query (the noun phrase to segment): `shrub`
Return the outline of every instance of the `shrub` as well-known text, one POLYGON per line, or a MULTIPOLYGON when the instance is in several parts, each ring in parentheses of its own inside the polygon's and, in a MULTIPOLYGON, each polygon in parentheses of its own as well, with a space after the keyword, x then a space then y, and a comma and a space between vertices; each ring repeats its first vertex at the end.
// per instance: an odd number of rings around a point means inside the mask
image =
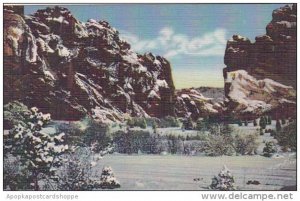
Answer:
POLYGON ((148 126, 152 126, 153 127, 154 123, 157 127, 159 125, 160 119, 159 119, 155 117, 149 117, 151 118, 147 117, 149 118, 145 118, 146 123, 148 126))
POLYGON ((248 126, 248 121, 246 119, 244 122, 245 127, 246 126, 248 126))
POLYGON ((88 146, 92 146, 94 151, 99 152, 99 151, 104 149, 111 144, 111 139, 109 135, 109 126, 106 124, 105 124, 93 119, 88 119, 88 123, 87 127, 84 131, 85 134, 83 138, 83 142, 88 146))
POLYGON ((235 148, 236 153, 243 155, 247 155, 246 154, 250 155, 255 154, 259 144, 257 140, 258 140, 258 135, 256 134, 243 134, 241 135, 236 135, 234 142, 235 148))
POLYGON ((236 190, 234 178, 230 170, 224 165, 223 169, 220 171, 218 175, 213 177, 212 180, 212 182, 210 186, 210 189, 225 191, 229 191, 236 190))
POLYGON ((183 125, 185 130, 193 130, 194 129, 194 125, 192 124, 194 124, 192 119, 193 118, 189 117, 187 118, 183 121, 183 125))
POLYGON ((290 149, 293 151, 297 151, 297 126, 296 122, 293 122, 283 128, 279 133, 278 131, 275 138, 277 139, 279 145, 284 147, 285 150, 290 149))
POLYGON ((156 154, 160 152, 160 148, 158 148, 160 143, 160 139, 158 135, 150 135, 149 131, 135 130, 130 130, 128 131, 118 131, 113 134, 113 143, 114 141, 116 151, 120 153, 126 153, 128 154, 137 153, 140 151, 144 153, 149 153, 156 154))
POLYGON ((130 128, 137 127, 141 127, 139 128, 145 129, 147 126, 146 119, 142 117, 133 117, 129 119, 128 119, 127 124, 130 128))
POLYGON ((261 128, 259 129, 260 135, 264 135, 264 130, 261 128))
POLYGON ((20 157, 14 157, 10 153, 8 157, 4 157, 3 162, 3 188, 6 190, 11 190, 15 191, 20 190, 26 190, 33 189, 33 187, 30 182, 28 182, 31 175, 27 168, 23 166, 22 165, 20 161, 20 157))
POLYGON ((109 189, 120 188, 120 183, 115 177, 113 171, 111 167, 110 167, 107 166, 102 169, 102 173, 100 179, 100 187, 103 189, 109 189))
POLYGON ((61 123, 63 124, 59 124, 56 126, 57 132, 61 133, 65 133, 65 142, 69 144, 71 146, 75 145, 74 146, 84 143, 82 138, 84 137, 84 130, 81 130, 78 125, 77 125, 73 123, 68 124, 66 123, 61 123))
POLYGON ((28 117, 29 114, 30 116, 31 111, 23 104, 17 101, 13 101, 15 102, 11 102, 5 105, 4 104, 3 112, 4 110, 3 119, 3 123, 4 129, 9 130, 16 126, 20 124, 22 126, 26 126, 26 124, 25 122, 28 117))
POLYGON ((284 119, 283 117, 281 121, 283 126, 284 124, 285 126, 286 122, 285 117, 284 119))
POLYGON ((208 129, 208 125, 209 123, 205 120, 198 119, 196 122, 196 130, 202 131, 206 131, 208 129))
MULTIPOLYGON (((93 152, 91 147, 77 147, 72 153, 68 153, 65 157, 65 162, 60 168, 59 174, 53 178, 53 182, 47 184, 44 190, 51 190, 78 191, 93 190, 102 188, 101 185, 100 172, 98 171, 97 164, 101 160, 102 156, 93 152)), ((110 148, 108 147, 100 151, 104 153, 108 153, 110 148)))
POLYGON ((265 143, 265 147, 263 149, 263 155, 267 157, 271 157, 273 153, 277 152, 276 151, 276 147, 274 142, 270 141, 265 143))
POLYGON ((272 129, 270 129, 270 136, 274 136, 275 138, 276 134, 276 131, 272 129))
POLYGON ((220 124, 217 123, 210 125, 209 132, 210 130, 210 134, 207 139, 205 150, 206 154, 210 156, 228 155, 232 155, 234 153, 234 149, 233 142, 234 141, 232 133, 233 133, 233 128, 227 124, 220 124))
POLYGON ((33 107, 28 113, 28 110, 22 111, 25 112, 19 115, 25 119, 19 119, 22 123, 15 126, 8 132, 10 133, 4 135, 4 156, 7 157, 11 154, 16 157, 19 157, 21 166, 23 166, 29 175, 27 179, 27 183, 29 183, 32 190, 39 190, 38 178, 41 176, 48 176, 56 174, 55 167, 59 167, 62 163, 62 154, 68 150, 68 145, 63 145, 64 139, 64 133, 52 135, 45 133, 41 132, 41 129, 47 125, 51 119, 49 114, 44 114, 38 111, 37 107, 33 107))
POLYGON ((184 153, 184 146, 183 142, 184 140, 180 138, 177 137, 177 138, 173 135, 172 135, 168 137, 168 147, 169 153, 174 154, 180 154, 184 153))
POLYGON ((221 136, 217 136, 211 135, 209 136, 208 137, 208 141, 206 142, 205 151, 206 155, 211 156, 232 155, 234 152, 234 150, 231 144, 228 144, 224 143, 224 138, 221 136))
POLYGON ((160 118, 160 121, 158 125, 158 127, 162 128, 173 127, 180 127, 179 121, 174 117, 172 116, 166 116, 167 117, 163 117, 161 120, 160 118))

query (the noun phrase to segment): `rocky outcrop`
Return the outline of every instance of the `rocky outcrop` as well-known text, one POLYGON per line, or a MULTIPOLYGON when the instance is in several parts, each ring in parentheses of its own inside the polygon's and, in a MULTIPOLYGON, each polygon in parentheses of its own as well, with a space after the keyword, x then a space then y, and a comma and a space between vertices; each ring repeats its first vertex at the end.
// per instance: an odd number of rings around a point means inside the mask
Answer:
POLYGON ((104 121, 108 120, 117 121, 128 115, 135 116, 149 116, 161 117, 174 114, 175 90, 172 78, 170 63, 165 58, 148 53, 141 55, 132 51, 129 44, 119 38, 119 32, 104 21, 97 21, 92 19, 84 23, 78 20, 65 8, 57 7, 40 10, 30 16, 19 15, 7 6, 4 11, 4 103, 14 100, 18 100, 29 106, 36 106, 43 112, 50 112, 54 119, 78 119, 87 114, 91 115, 104 121))
POLYGON ((226 66, 223 70, 223 75, 225 82, 224 89, 226 100, 225 105, 227 109, 227 115, 237 118, 253 118, 266 113, 271 114, 277 118, 280 114, 286 116, 291 116, 296 117, 295 111, 296 107, 296 96, 297 74, 296 56, 297 34, 297 26, 296 21, 297 9, 296 4, 292 5, 288 5, 273 11, 272 20, 266 27, 266 34, 255 38, 254 44, 247 38, 235 34, 227 43, 224 59, 226 66), (272 91, 264 86, 271 86, 272 91), (232 78, 233 74, 236 78, 234 82, 232 78), (272 85, 276 82, 276 87, 272 85))
POLYGON ((247 38, 235 34, 227 43, 224 60, 226 67, 224 70, 224 77, 226 80, 226 72, 228 72, 242 69, 259 79, 268 78, 272 79, 286 85, 296 88, 296 62, 297 28, 297 8, 296 4, 288 5, 273 11, 272 20, 266 27, 266 34, 255 38, 255 42, 253 43, 247 38))
POLYGON ((241 119, 250 120, 258 117, 262 115, 267 114, 272 115, 276 119, 284 117, 296 117, 296 90, 293 89, 293 87, 284 85, 272 80, 267 78, 262 80, 258 80, 252 76, 248 74, 245 70, 237 70, 229 73, 226 82, 230 82, 231 86, 225 102, 227 111, 229 111, 232 117, 241 119))
MULTIPOLYGON (((224 110, 223 99, 219 101, 219 98, 210 98, 203 96, 204 95, 199 92, 201 89, 189 88, 191 89, 185 89, 177 90, 176 93, 176 99, 175 110, 178 117, 182 117, 185 118, 190 117, 194 120, 196 120, 201 117, 213 116, 217 116, 221 118, 223 115, 224 110)), ((207 92, 208 88, 206 91, 207 92)))

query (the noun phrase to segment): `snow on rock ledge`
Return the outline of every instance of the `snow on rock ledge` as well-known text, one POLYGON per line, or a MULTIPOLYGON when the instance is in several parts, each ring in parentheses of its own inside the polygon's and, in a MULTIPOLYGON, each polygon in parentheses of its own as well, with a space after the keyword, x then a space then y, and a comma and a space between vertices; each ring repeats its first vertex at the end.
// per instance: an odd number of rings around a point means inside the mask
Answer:
POLYGON ((230 84, 229 92, 227 96, 229 100, 227 101, 228 109, 234 114, 240 115, 242 116, 252 118, 252 116, 257 116, 261 115, 265 113, 270 113, 278 116, 280 112, 282 115, 290 113, 289 115, 294 114, 296 95, 296 91, 290 86, 286 86, 270 79, 257 80, 257 79, 250 75, 244 70, 238 70, 236 71, 228 72, 227 80, 230 84))

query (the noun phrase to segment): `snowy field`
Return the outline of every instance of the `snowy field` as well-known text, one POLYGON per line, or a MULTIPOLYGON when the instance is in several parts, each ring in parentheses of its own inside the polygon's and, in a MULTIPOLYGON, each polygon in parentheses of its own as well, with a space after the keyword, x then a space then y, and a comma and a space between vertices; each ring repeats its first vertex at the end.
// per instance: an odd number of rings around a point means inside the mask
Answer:
POLYGON ((219 172, 225 164, 231 170, 235 178, 239 190, 278 190, 285 186, 292 186, 296 185, 296 162, 295 155, 288 154, 275 158, 268 158, 260 156, 233 156, 211 157, 168 155, 164 156, 158 155, 128 155, 113 154, 104 157, 96 168, 102 169, 102 165, 108 165, 112 167, 116 177, 121 183, 121 188, 118 190, 208 190, 207 188, 211 183, 211 178, 219 172), (260 182, 260 185, 247 185, 247 180, 256 180, 260 182))
MULTIPOLYGON (((279 153, 270 158, 264 157, 259 155, 251 156, 226 156, 216 157, 196 156, 174 155, 136 155, 116 154, 107 155, 94 167, 96 171, 101 171, 103 166, 110 166, 112 167, 116 177, 121 183, 121 188, 116 190, 207 190, 213 176, 218 174, 225 164, 231 171, 235 178, 236 185, 238 190, 278 190, 284 187, 296 185, 296 156, 292 153, 279 153), (259 182, 259 185, 247 184, 249 180, 255 180, 259 182)), ((187 130, 183 131, 179 126, 172 128, 157 128, 157 133, 161 135, 190 136, 201 135, 201 132, 194 130, 187 130)), ((239 134, 258 133, 259 126, 254 127, 252 122, 249 122, 248 126, 239 126, 233 123, 232 125, 239 134)), ((266 141, 276 141, 268 132, 263 135, 258 137, 259 146, 257 152, 258 154, 262 154, 266 141)), ((136 127, 131 130, 141 130, 153 132, 152 126, 145 129, 136 127)), ((117 126, 111 129, 111 131, 126 130, 125 126, 121 127, 117 126)), ((275 129, 276 121, 273 120, 271 125, 267 125, 267 129, 275 129)), ((53 128, 48 128, 44 131, 50 133, 54 132, 53 128)))

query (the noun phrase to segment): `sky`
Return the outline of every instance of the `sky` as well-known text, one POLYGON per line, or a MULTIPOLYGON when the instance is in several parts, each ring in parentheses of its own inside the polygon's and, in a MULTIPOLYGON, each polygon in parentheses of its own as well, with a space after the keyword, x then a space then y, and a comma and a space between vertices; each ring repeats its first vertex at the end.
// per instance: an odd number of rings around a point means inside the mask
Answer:
MULTIPOLYGON (((265 28, 272 18, 272 11, 277 8, 283 6, 283 4, 97 4, 82 5, 59 5, 69 9, 76 18, 85 23, 89 19, 104 20, 117 29, 120 33, 120 37, 130 43, 133 50, 141 54, 147 52, 151 52, 156 55, 161 55, 168 59, 171 63, 173 78, 177 89, 184 88, 205 86, 214 87, 223 87, 224 81, 222 75, 222 70, 225 66, 223 60, 227 41, 235 34, 237 34, 247 37, 253 42, 256 36, 265 34, 265 28)), ((32 14, 38 9, 46 8, 48 5, 27 5, 25 8, 25 14, 32 14)))

